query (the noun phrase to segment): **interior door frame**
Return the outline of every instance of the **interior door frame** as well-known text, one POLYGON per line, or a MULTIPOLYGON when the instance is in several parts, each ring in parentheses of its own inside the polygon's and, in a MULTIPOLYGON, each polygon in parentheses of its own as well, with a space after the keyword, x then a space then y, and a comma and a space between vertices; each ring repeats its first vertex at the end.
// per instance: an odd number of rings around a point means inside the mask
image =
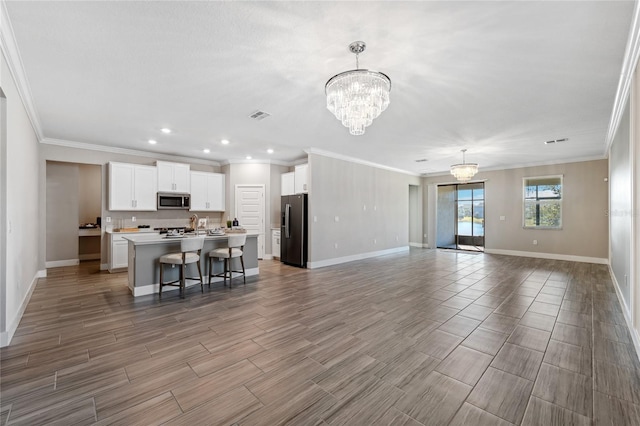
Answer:
POLYGON ((265 237, 266 227, 265 223, 266 219, 266 186, 263 184, 235 184, 234 191, 234 217, 238 217, 239 205, 239 200, 238 193, 239 189, 254 188, 260 189, 262 194, 262 207, 261 211, 262 219, 261 231, 258 237, 258 259, 265 259, 266 251, 266 235, 265 237))

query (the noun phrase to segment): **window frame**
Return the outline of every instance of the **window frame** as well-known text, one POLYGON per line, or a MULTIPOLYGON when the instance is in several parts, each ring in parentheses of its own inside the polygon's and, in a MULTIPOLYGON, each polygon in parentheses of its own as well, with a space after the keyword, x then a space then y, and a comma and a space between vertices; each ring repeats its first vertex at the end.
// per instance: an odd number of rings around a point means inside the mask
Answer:
MULTIPOLYGON (((558 175, 533 176, 523 177, 522 184, 522 226, 524 229, 537 230, 559 230, 563 229, 563 215, 564 185, 564 175, 560 174, 558 175), (526 225, 526 214, 528 202, 532 202, 533 201, 538 210, 541 204, 543 204, 555 201, 557 201, 560 209, 559 222, 557 226, 531 225, 526 225), (560 191, 560 197, 544 197, 540 198, 537 194, 535 199, 527 198, 527 186, 532 186, 531 184, 527 185, 528 182, 539 180, 549 180, 552 179, 559 179, 560 191)), ((536 187, 541 185, 537 184, 536 187)))

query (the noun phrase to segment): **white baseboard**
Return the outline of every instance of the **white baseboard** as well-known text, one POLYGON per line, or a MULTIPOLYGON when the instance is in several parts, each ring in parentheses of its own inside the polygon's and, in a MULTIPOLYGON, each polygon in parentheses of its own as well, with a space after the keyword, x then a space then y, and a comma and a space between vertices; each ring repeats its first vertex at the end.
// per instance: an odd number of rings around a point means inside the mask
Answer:
MULTIPOLYGON (((129 287, 134 297, 142 296, 152 294, 157 294, 159 290, 159 285, 160 284, 156 283, 143 286, 129 287)), ((259 274, 259 267, 247 269, 246 268, 245 273, 247 277, 254 276, 259 274)), ((189 281, 186 283, 186 287, 190 287, 195 285, 199 286, 201 284, 199 282, 189 281)), ((163 293, 170 291, 180 290, 178 287, 167 287, 163 289, 163 293)), ((223 281, 223 277, 212 277, 212 282, 219 282, 223 281)), ((205 276, 205 282, 208 282, 205 276)), ((234 274, 234 280, 236 279, 234 274)), ((238 281, 234 281, 235 284, 238 281)))
POLYGON ((106 263, 102 263, 104 264, 100 264, 100 270, 103 271, 108 270, 108 264, 106 263))
POLYGON ((273 259, 273 255, 269 254, 265 254, 262 259, 263 260, 271 260, 273 259))
POLYGON ((45 265, 48 268, 62 267, 69 266, 74 266, 79 264, 80 259, 70 259, 66 260, 52 261, 47 261, 45 265))
POLYGON ((81 254, 79 255, 79 259, 80 261, 87 260, 100 260, 101 258, 101 254, 99 253, 92 253, 88 254, 81 254))
POLYGON ((532 252, 511 250, 495 249, 491 249, 485 248, 485 253, 490 254, 508 255, 511 256, 527 257, 558 260, 573 261, 578 262, 587 263, 604 264, 608 266, 609 262, 607 258, 600 258, 559 254, 551 253, 532 252))
POLYGON ((46 271, 39 270, 36 273, 30 284, 28 289, 21 303, 18 311, 15 316, 10 322, 7 327, 7 330, 0 332, 0 347, 5 347, 9 345, 16 331, 33 292, 37 284, 38 279, 41 278, 46 277, 46 271))
POLYGON ((628 329, 631 335, 634 347, 636 352, 636 356, 640 359, 640 336, 633 326, 630 313, 626 307, 622 293, 619 285, 610 264, 609 265, 609 273, 612 279, 618 300, 623 312, 628 329))
POLYGON ((410 246, 403 246, 389 249, 347 256, 311 262, 312 261, 307 261, 307 268, 312 269, 324 267, 339 264, 375 257, 408 251, 410 246))
POLYGON ((425 248, 429 248, 428 244, 419 243, 415 242, 410 242, 409 245, 410 247, 425 248))

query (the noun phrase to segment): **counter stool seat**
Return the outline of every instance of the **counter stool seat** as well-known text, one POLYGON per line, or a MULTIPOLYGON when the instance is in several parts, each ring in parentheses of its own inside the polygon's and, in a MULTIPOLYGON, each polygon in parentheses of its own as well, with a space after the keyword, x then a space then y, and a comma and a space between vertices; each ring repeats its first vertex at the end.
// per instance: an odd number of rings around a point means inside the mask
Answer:
POLYGON ((202 293, 204 290, 203 281, 200 264, 200 257, 204 242, 204 237, 186 237, 181 240, 181 252, 165 254, 159 258, 160 270, 159 297, 162 298, 163 286, 175 286, 180 288, 180 295, 184 299, 186 280, 200 280, 202 293), (179 272, 179 277, 176 281, 164 282, 164 264, 181 265, 179 272), (199 277, 186 277, 186 265, 196 263, 198 269, 199 277))
POLYGON ((229 235, 228 240, 228 247, 219 248, 212 250, 208 253, 209 259, 209 287, 211 284, 211 277, 223 277, 224 284, 226 287, 227 272, 228 274, 230 283, 229 286, 231 286, 231 281, 233 277, 233 272, 235 272, 242 275, 244 284, 246 284, 244 261, 243 260, 243 252, 246 241, 246 234, 240 234, 236 235, 229 235), (224 261, 224 273, 213 274, 213 260, 215 257, 224 261), (241 264, 242 270, 233 270, 231 264, 231 260, 235 258, 239 258, 241 264))

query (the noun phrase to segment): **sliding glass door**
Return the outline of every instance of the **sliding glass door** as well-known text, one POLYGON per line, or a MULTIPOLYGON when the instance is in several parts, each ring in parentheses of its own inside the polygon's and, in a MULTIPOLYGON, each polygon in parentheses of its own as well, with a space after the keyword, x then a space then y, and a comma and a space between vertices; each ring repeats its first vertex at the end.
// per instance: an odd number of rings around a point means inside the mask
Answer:
POLYGON ((484 182, 468 184, 455 184, 438 186, 437 231, 437 247, 461 250, 484 251, 484 182))

